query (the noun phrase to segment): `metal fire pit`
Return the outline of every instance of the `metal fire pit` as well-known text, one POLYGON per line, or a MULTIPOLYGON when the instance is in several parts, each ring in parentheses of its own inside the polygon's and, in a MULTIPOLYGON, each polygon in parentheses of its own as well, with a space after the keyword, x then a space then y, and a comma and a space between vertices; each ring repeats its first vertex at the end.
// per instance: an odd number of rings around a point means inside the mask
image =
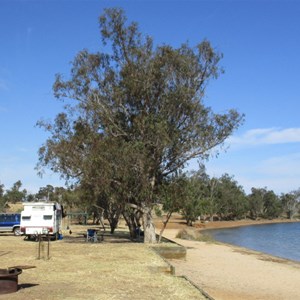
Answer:
POLYGON ((18 268, 10 268, 6 269, 0 269, 0 294, 4 294, 16 292, 18 289, 18 275, 22 273, 22 269, 18 268))

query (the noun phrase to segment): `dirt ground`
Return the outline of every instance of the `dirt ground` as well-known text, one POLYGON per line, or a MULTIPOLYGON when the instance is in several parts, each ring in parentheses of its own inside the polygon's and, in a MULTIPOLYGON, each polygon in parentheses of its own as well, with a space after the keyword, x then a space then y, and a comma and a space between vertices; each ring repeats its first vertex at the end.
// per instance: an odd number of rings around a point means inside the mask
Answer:
POLYGON ((50 259, 47 258, 48 245, 47 241, 41 242, 40 255, 38 260, 39 242, 24 241, 23 237, 16 237, 11 234, 0 234, 0 266, 4 269, 14 266, 35 266, 35 268, 24 269, 18 277, 19 281, 19 289, 16 293, 0 295, 0 299, 44 299, 157 299, 204 299, 200 292, 184 278, 172 276, 169 272, 170 266, 148 246, 138 242, 133 243, 129 241, 123 230, 119 232, 113 237, 106 232, 104 236, 104 241, 100 243, 86 243, 84 237, 87 228, 80 226, 72 226, 72 235, 65 233, 63 240, 50 242, 50 259))

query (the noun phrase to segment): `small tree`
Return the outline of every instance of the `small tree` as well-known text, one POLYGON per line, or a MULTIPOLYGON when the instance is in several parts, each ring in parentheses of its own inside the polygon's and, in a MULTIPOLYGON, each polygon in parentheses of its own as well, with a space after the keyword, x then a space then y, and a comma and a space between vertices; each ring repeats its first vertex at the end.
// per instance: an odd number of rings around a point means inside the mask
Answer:
POLYGON ((163 226, 160 232, 158 242, 160 242, 164 231, 173 213, 178 212, 182 209, 185 199, 186 195, 185 196, 187 181, 185 176, 181 174, 182 175, 172 177, 167 181, 162 184, 160 188, 160 202, 162 205, 162 209, 166 214, 165 218, 163 221, 163 226))
POLYGON ((251 218, 256 219, 259 217, 263 216, 264 204, 264 196, 266 192, 266 189, 251 188, 251 193, 252 194, 248 195, 249 205, 250 214, 251 218))
POLYGON ((282 208, 281 203, 278 196, 272 191, 267 191, 264 196, 264 217, 269 219, 278 218, 282 211, 282 208))
POLYGON ((219 182, 218 178, 213 177, 211 178, 210 179, 208 175, 206 182, 207 190, 205 194, 205 200, 206 212, 209 216, 210 217, 210 221, 213 221, 213 216, 218 213, 219 195, 219 191, 218 186, 219 188, 219 182))
POLYGON ((182 195, 181 213, 187 221, 187 225, 192 226, 195 221, 202 215, 206 213, 208 208, 207 195, 207 186, 206 175, 202 171, 195 173, 190 177, 186 181, 182 195))
POLYGON ((283 194, 280 197, 281 205, 282 203, 283 210, 286 214, 288 219, 293 219, 294 215, 295 216, 299 209, 300 191, 300 190, 297 190, 289 193, 283 194))
POLYGON ((271 218, 275 218, 279 216, 281 214, 282 210, 281 204, 278 197, 277 196, 273 191, 268 191, 267 188, 251 188, 252 193, 248 196, 249 204, 250 214, 252 218, 257 219, 258 217, 271 218))
POLYGON ((233 177, 228 175, 229 174, 224 174, 219 178, 218 183, 218 213, 221 218, 226 220, 239 219, 245 217, 248 211, 248 202, 245 194, 242 187, 238 185, 237 181, 235 181, 233 177))
POLYGON ((18 181, 14 183, 11 189, 7 190, 4 196, 6 202, 14 203, 19 202, 20 202, 26 199, 27 192, 26 189, 20 190, 22 183, 19 179, 18 181))
POLYGON ((48 185, 45 187, 41 187, 36 195, 36 197, 40 200, 50 201, 54 201, 54 187, 52 185, 48 185))

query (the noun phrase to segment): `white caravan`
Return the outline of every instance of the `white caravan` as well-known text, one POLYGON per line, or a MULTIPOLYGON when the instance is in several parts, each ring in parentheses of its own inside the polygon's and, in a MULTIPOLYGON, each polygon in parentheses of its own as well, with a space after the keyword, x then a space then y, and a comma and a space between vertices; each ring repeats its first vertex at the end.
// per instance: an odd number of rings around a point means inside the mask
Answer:
POLYGON ((57 239, 60 231, 61 231, 62 216, 63 214, 62 206, 60 204, 51 202, 40 202, 30 203, 23 203, 24 209, 21 213, 21 220, 20 224, 21 232, 29 238, 36 237, 41 234, 50 235, 55 239, 57 239))

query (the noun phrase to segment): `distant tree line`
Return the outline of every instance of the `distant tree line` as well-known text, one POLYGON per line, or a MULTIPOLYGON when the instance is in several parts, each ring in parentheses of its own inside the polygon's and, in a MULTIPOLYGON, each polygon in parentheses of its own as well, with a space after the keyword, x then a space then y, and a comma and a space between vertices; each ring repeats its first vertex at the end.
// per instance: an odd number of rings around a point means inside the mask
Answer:
POLYGON ((246 218, 250 218, 255 220, 260 218, 271 219, 282 217, 291 219, 299 214, 300 206, 300 189, 279 195, 276 195, 273 191, 266 188, 257 188, 253 187, 250 194, 246 194, 243 189, 232 176, 225 174, 218 178, 208 176, 203 169, 190 175, 186 174, 182 174, 178 176, 171 181, 166 183, 165 191, 165 195, 162 199, 162 206, 164 211, 175 211, 180 212, 185 219, 188 225, 192 225, 197 219, 208 220, 237 220, 246 218))
POLYGON ((30 199, 30 194, 29 196, 26 189, 21 189, 23 183, 19 180, 17 180, 10 189, 5 190, 5 186, 4 185, 0 183, 0 211, 3 211, 8 203, 14 203, 24 201, 28 196, 30 199))
MULTIPOLYGON (((237 220, 248 218, 255 220, 261 218, 266 219, 285 218, 292 219, 299 216, 300 210, 300 189, 278 195, 273 191, 266 188, 252 188, 248 195, 233 177, 225 173, 220 177, 210 177, 202 166, 199 171, 182 173, 168 177, 161 185, 157 193, 159 196, 154 208, 157 215, 165 215, 163 222, 165 227, 174 212, 180 213, 188 225, 192 226, 196 220, 237 220)), ((74 209, 88 213, 90 218, 94 224, 98 224, 105 219, 109 222, 112 234, 117 227, 121 215, 132 227, 132 238, 135 238, 136 229, 142 225, 140 210, 130 207, 122 206, 108 191, 96 194, 88 185, 80 185, 72 188, 54 187, 50 185, 40 188, 36 194, 28 193, 26 189, 21 189, 22 184, 19 179, 11 188, 5 190, 4 185, 0 183, 0 211, 5 211, 5 205, 10 203, 34 201, 46 201, 59 202, 69 209, 74 209)))
POLYGON ((69 205, 74 205, 78 206, 78 203, 74 199, 74 192, 70 189, 66 189, 62 187, 53 187, 52 185, 48 185, 44 187, 41 187, 37 193, 29 193, 26 189, 22 189, 22 183, 20 179, 13 184, 11 188, 5 189, 5 185, 0 183, 0 212, 4 212, 9 204, 13 204, 23 202, 49 201, 63 203, 69 205))

